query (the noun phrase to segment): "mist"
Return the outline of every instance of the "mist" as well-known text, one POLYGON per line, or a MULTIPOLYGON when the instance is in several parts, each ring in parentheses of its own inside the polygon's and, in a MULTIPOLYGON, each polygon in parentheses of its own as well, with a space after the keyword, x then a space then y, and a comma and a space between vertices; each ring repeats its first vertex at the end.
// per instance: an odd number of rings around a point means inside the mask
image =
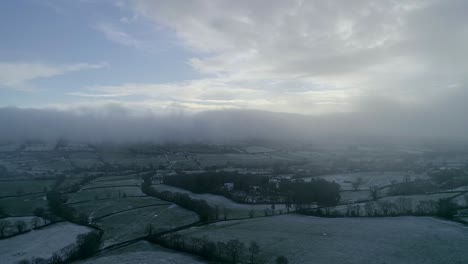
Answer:
POLYGON ((468 118, 466 114, 468 110, 464 103, 467 94, 461 90, 459 92, 421 104, 404 104, 380 97, 372 97, 362 98, 354 107, 355 111, 344 113, 309 115, 242 109, 204 111, 196 113, 184 111, 171 111, 163 112, 141 111, 116 104, 68 110, 6 107, 0 109, 0 138, 2 142, 20 141, 28 139, 55 140, 62 138, 79 141, 94 142, 134 142, 149 141, 157 143, 172 142, 188 143, 199 142, 224 144, 255 139, 278 141, 331 142, 361 142, 365 143, 384 142, 426 142, 430 141, 467 142, 468 118))

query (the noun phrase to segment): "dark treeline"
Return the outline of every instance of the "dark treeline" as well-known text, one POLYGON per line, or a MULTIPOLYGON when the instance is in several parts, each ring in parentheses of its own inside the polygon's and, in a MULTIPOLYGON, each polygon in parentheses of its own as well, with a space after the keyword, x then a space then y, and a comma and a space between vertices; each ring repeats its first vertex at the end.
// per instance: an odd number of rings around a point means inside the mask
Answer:
POLYGON ((285 203, 288 205, 293 205, 298 208, 307 207, 317 204, 321 206, 330 206, 335 205, 339 202, 340 196, 339 192, 340 188, 339 184, 320 179, 313 180, 309 182, 298 180, 281 179, 277 181, 270 181, 269 176, 250 174, 240 174, 236 172, 207 172, 196 174, 188 174, 180 173, 174 176, 166 177, 163 183, 188 190, 197 193, 209 193, 223 195, 238 202, 246 202, 245 197, 252 196, 259 197, 257 196, 269 197, 270 203, 285 203), (224 183, 233 183, 233 190, 226 189, 224 183), (243 196, 239 195, 241 192, 243 196))
POLYGON ((56 191, 49 191, 47 195, 48 206, 51 213, 70 222, 82 225, 88 225, 88 216, 83 213, 79 213, 72 207, 66 204, 67 200, 67 196, 56 191))
POLYGON ((207 202, 203 200, 193 199, 187 194, 174 193, 167 191, 160 192, 151 187, 151 173, 143 176, 144 181, 142 185, 142 192, 149 196, 152 196, 164 200, 172 202, 186 209, 196 212, 199 216, 201 221, 206 221, 215 220, 216 216, 214 208, 210 207, 207 202))
POLYGON ((348 204, 345 211, 339 211, 331 207, 312 208, 299 210, 298 212, 302 214, 327 217, 366 217, 411 216, 435 216, 451 220, 453 220, 457 210, 457 206, 452 202, 450 198, 446 199, 440 199, 437 201, 419 201, 414 210, 411 198, 401 197, 393 203, 388 201, 374 201, 365 203, 364 206, 357 204, 348 204))
POLYGON ((165 184, 189 190, 196 193, 204 193, 225 194, 223 188, 223 184, 227 182, 234 184, 236 191, 249 191, 249 186, 254 186, 271 187, 267 189, 272 189, 274 185, 268 186, 268 177, 252 174, 240 174, 236 172, 219 172, 209 171, 204 173, 192 174, 179 173, 175 176, 167 177, 165 179, 165 184))
POLYGON ((439 185, 439 187, 443 189, 447 189, 456 188, 461 186, 468 185, 468 174, 465 170, 461 169, 450 169, 448 170, 444 170, 434 171, 427 174, 431 177, 431 179, 439 185))
POLYGON ((339 184, 321 179, 316 179, 309 182, 298 182, 284 181, 280 186, 279 190, 280 194, 286 197, 286 205, 292 204, 291 203, 295 205, 298 210, 304 207, 310 207, 314 204, 317 204, 319 206, 334 206, 339 202, 340 198, 340 188, 339 184))
POLYGON ((99 249, 101 236, 100 232, 96 231, 93 231, 86 234, 82 234, 77 237, 75 245, 73 248, 65 248, 59 252, 54 253, 51 258, 47 259, 37 258, 20 260, 18 263, 23 264, 62 264, 71 263, 75 261, 84 259, 89 257, 96 253, 99 249))
POLYGON ((226 242, 217 242, 211 241, 205 236, 200 238, 194 237, 186 238, 180 234, 176 233, 170 235, 160 236, 148 234, 148 240, 159 244, 167 248, 185 252, 200 256, 209 261, 217 263, 230 263, 234 264, 239 263, 248 263, 253 264, 264 263, 264 260, 260 256, 260 247, 256 242, 252 241, 247 245, 237 239, 232 239, 226 242))

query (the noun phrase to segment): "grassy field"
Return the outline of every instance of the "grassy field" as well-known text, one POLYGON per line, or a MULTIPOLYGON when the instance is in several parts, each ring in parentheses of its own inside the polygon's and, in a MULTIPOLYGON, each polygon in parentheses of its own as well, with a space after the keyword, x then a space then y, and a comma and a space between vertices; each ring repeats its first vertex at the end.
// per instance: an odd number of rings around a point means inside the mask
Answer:
POLYGON ((83 190, 91 188, 100 187, 124 186, 130 186, 128 185, 138 186, 140 185, 142 181, 140 178, 136 178, 129 176, 129 177, 117 179, 102 180, 100 181, 94 181, 90 183, 83 187, 83 190))
POLYGON ((125 196, 145 196, 141 191, 140 187, 111 187, 107 188, 103 188, 91 189, 81 190, 75 193, 69 195, 69 202, 72 203, 79 202, 96 200, 103 199, 119 198, 125 196))
POLYGON ((196 264, 207 263, 199 258, 196 258, 190 255, 171 250, 168 250, 159 246, 143 241, 141 241, 134 244, 121 248, 100 256, 85 261, 77 262, 77 264, 112 264, 116 263, 125 264, 132 264, 136 263, 141 264, 151 264, 155 263, 162 264, 180 264, 191 263, 196 264))
POLYGON ((190 228, 181 232, 186 238, 207 236, 209 240, 220 241, 227 241, 231 239, 238 239, 247 244, 252 240, 257 242, 260 246, 261 251, 260 256, 268 263, 273 263, 274 258, 279 255, 285 255, 291 263, 337 264, 388 263, 428 264, 439 263, 464 263, 468 257, 468 251, 465 247, 468 243, 468 227, 427 217, 360 218, 322 218, 294 215, 281 216, 222 222, 201 227, 190 228))
POLYGON ((125 210, 130 210, 134 208, 151 205, 166 204, 167 202, 151 197, 129 197, 123 198, 109 199, 94 201, 72 204, 73 208, 77 209, 78 212, 86 214, 94 218, 98 218, 102 216, 110 214, 119 212, 125 210))
POLYGON ((22 259, 41 258, 48 259, 55 253, 60 251, 74 244, 78 235, 90 232, 89 228, 69 223, 60 223, 21 235, 15 236, 8 239, 0 240, 0 263, 16 263, 22 259))
MULTIPOLYGON (((176 193, 185 193, 194 199, 198 199, 205 200, 210 206, 219 208, 219 214, 222 219, 225 211, 227 214, 227 219, 244 218, 248 218, 251 211, 254 216, 265 216, 265 210, 271 210, 271 204, 257 204, 257 205, 237 203, 225 197, 220 195, 206 194, 198 194, 179 188, 166 185, 152 185, 153 188, 159 191, 168 191, 176 193)), ((274 209, 278 212, 281 209, 283 213, 287 211, 283 204, 276 204, 274 209)))
POLYGON ((55 181, 53 180, 32 180, 30 181, 0 181, 0 197, 25 194, 32 193, 43 192, 45 187, 49 191, 53 185, 55 181))
POLYGON ((8 215, 15 216, 29 216, 33 215, 33 210, 39 207, 47 208, 47 202, 45 198, 45 194, 36 194, 34 195, 28 195, 19 197, 9 198, 4 198, 0 199, 0 206, 8 215))
POLYGON ((370 199, 371 197, 370 191, 344 191, 340 192, 340 203, 347 203, 361 201, 370 199))
POLYGON ((194 213, 174 205, 164 205, 166 206, 148 207, 124 212, 100 219, 97 224, 104 230, 103 243, 102 247, 144 236, 148 225, 152 225, 155 232, 157 232, 171 229, 198 221, 198 216, 194 213))

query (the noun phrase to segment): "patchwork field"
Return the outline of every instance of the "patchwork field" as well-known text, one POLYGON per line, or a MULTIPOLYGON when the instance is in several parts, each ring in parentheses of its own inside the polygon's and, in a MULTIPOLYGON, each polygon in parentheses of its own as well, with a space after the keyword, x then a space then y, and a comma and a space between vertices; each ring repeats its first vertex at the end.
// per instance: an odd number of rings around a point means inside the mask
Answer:
POLYGON ((74 244, 78 235, 87 233, 92 230, 89 228, 69 223, 59 223, 51 226, 6 239, 0 240, 0 257, 1 263, 16 263, 24 259, 40 258, 47 259, 51 257, 54 253, 58 253, 74 244))
POLYGON ((279 216, 222 222, 201 227, 195 227, 180 232, 185 238, 207 236, 209 240, 218 241, 227 241, 231 239, 238 239, 247 244, 252 240, 257 242, 261 248, 260 257, 268 263, 273 263, 274 258, 279 255, 285 255, 291 263, 338 264, 386 263, 417 264, 442 263, 464 263, 468 257, 468 251, 465 247, 468 243, 468 228, 459 224, 439 220, 427 217, 358 218, 322 218, 294 215, 279 216))
POLYGON ((175 228, 181 226, 193 223, 198 221, 198 216, 194 213, 174 205, 161 205, 163 206, 148 207, 115 214, 111 216, 99 219, 97 223, 104 231, 103 242, 102 247, 144 236, 147 232, 147 227, 151 225, 154 231, 158 232, 175 228))

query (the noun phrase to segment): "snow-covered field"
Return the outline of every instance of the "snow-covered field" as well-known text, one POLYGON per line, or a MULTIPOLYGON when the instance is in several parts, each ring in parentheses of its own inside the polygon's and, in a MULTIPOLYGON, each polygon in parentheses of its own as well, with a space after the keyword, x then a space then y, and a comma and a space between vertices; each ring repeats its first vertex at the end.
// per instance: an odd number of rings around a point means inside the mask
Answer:
POLYGON ((252 240, 257 242, 260 246, 261 251, 260 256, 268 263, 273 263, 274 258, 279 255, 287 256, 290 263, 339 264, 385 263, 414 264, 444 263, 448 264, 457 263, 464 263, 468 258, 468 227, 456 223, 443 221, 427 217, 357 218, 323 218, 295 215, 284 215, 280 216, 221 222, 207 226, 190 228, 181 232, 186 238, 207 236, 209 240, 220 241, 226 241, 232 239, 238 239, 247 244, 252 240))
POLYGON ((103 247, 140 237, 145 236, 147 226, 151 224, 155 232, 157 232, 171 229, 198 221, 198 216, 194 213, 174 205, 164 205, 162 206, 150 207, 133 210, 116 214, 103 218, 98 221, 98 225, 104 230, 103 241, 103 247))
POLYGON ((163 204, 168 203, 153 197, 128 197, 126 198, 120 198, 100 200, 94 200, 87 202, 72 204, 70 205, 74 208, 80 213, 84 213, 94 218, 98 218, 102 216, 123 211, 124 210, 130 210, 134 208, 151 205, 163 204))
MULTIPOLYGON (((162 185, 152 185, 153 188, 159 191, 168 191, 176 193, 185 193, 194 199, 198 199, 205 200, 210 206, 219 208, 219 214, 222 219, 224 216, 224 208, 228 209, 227 210, 227 219, 240 218, 245 218, 249 217, 249 213, 253 210, 254 216, 262 216, 265 214, 265 210, 271 210, 271 204, 245 204, 237 203, 225 197, 220 195, 206 194, 198 194, 190 192, 190 191, 175 187, 161 184, 162 185)), ((283 214, 287 210, 283 204, 276 204, 275 207, 276 211, 282 210, 283 214)))
POLYGON ((81 190, 77 192, 72 194, 69 201, 71 203, 87 201, 90 201, 98 199, 105 199, 118 198, 124 196, 145 196, 141 191, 140 187, 110 187, 106 188, 88 189, 81 190))
POLYGON ((0 263, 16 263, 21 260, 25 259, 38 258, 48 259, 55 253, 60 251, 74 244, 78 235, 87 233, 92 230, 89 228, 69 223, 59 223, 42 229, 32 231, 25 234, 16 236, 8 239, 0 240, 0 263))
POLYGON ((145 241, 141 241, 136 243, 111 252, 102 256, 79 262, 76 264, 113 264, 117 263, 122 264, 182 264, 191 263, 196 264, 207 263, 199 258, 186 254, 163 248, 145 241))

